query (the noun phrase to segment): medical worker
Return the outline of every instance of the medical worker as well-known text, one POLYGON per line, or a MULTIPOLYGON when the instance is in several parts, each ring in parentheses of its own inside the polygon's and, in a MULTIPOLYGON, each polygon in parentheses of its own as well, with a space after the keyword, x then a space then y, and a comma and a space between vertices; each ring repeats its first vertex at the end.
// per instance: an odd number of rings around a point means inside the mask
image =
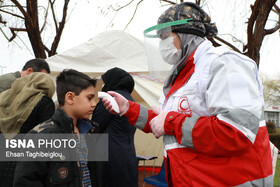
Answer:
MULTIPOLYGON (((215 24, 210 23, 210 17, 198 5, 188 2, 175 5, 166 10, 158 19, 158 25, 154 27, 160 40, 159 49, 163 59, 168 63, 174 65, 164 84, 162 96, 160 100, 161 110, 149 110, 143 106, 127 100, 115 92, 109 92, 116 100, 120 108, 120 115, 125 115, 134 126, 147 133, 152 132, 157 138, 163 135, 166 177, 168 186, 176 187, 199 186, 237 186, 241 187, 254 186, 273 186, 272 162, 268 135, 264 119, 264 102, 262 92, 262 86, 255 62, 248 57, 223 47, 215 47, 205 38, 214 36, 218 33, 215 24)), ((103 99, 106 108, 113 113, 112 105, 109 100, 103 99)))

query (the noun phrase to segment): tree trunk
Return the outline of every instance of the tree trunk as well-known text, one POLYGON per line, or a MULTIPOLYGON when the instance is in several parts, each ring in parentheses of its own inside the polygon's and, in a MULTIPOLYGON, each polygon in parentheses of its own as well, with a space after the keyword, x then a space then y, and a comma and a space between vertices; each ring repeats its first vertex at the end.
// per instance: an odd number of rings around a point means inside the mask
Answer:
POLYGON ((33 51, 36 58, 46 58, 46 54, 45 52, 43 43, 41 38, 39 25, 38 16, 38 7, 37 0, 27 0, 27 13, 28 17, 25 17, 25 24, 28 35, 33 51))
POLYGON ((250 18, 249 18, 247 30, 248 42, 248 51, 247 55, 251 58, 256 62, 257 66, 259 66, 260 54, 260 50, 264 36, 265 36, 265 25, 270 12, 271 11, 273 6, 277 0, 256 0, 254 6, 251 7, 252 11, 252 14, 250 18))

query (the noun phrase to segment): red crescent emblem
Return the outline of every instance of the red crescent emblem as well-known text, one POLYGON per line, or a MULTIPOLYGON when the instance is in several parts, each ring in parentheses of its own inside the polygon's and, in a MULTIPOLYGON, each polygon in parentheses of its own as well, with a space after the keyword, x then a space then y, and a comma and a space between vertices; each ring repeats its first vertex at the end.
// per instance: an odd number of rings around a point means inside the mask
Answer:
POLYGON ((191 109, 188 101, 187 96, 184 96, 180 97, 178 104, 178 112, 184 114, 190 114, 190 115, 192 114, 192 110, 191 109))

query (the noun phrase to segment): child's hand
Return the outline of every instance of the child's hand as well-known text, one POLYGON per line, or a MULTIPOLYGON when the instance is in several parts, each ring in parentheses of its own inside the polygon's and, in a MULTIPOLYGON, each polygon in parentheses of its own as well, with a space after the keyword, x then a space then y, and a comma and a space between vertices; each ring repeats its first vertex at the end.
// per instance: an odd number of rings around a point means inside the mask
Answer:
POLYGON ((121 116, 126 113, 129 107, 129 103, 127 99, 121 95, 116 92, 112 91, 108 91, 107 93, 111 95, 116 101, 119 107, 120 112, 118 113, 117 113, 112 109, 112 105, 109 100, 108 100, 105 98, 102 99, 102 101, 104 105, 109 112, 113 114, 117 114, 121 116))

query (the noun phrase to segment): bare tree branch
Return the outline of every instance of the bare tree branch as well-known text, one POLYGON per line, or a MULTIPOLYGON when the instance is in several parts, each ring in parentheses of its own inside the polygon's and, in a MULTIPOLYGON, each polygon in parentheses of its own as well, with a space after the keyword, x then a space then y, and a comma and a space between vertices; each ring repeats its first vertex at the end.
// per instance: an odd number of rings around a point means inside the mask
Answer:
POLYGON ((172 4, 176 4, 176 2, 174 2, 167 0, 162 0, 160 1, 166 2, 172 4))
POLYGON ((117 9, 114 9, 111 5, 111 7, 114 11, 118 11, 130 5, 134 0, 131 0, 130 2, 123 6, 117 9))
POLYGON ((214 38, 223 43, 231 48, 235 51, 241 53, 241 51, 237 48, 228 42, 217 36, 214 37, 214 38))
MULTIPOLYGON (((31 50, 27 47, 26 43, 22 40, 20 36, 17 36, 17 37, 22 43, 31 55, 33 55, 31 50)), ((15 44, 20 48, 22 48, 18 43, 14 41, 15 44)))
POLYGON ((21 12, 23 14, 26 19, 30 19, 28 14, 27 13, 24 9, 22 5, 16 0, 11 0, 15 5, 21 12))
POLYGON ((45 51, 46 50, 48 54, 51 53, 51 52, 47 46, 45 44, 44 46, 45 51))
POLYGON ((18 31, 26 31, 26 29, 22 28, 14 28, 10 27, 10 30, 12 34, 12 36, 8 41, 10 42, 17 36, 15 32, 18 31))
POLYGON ((222 45, 218 43, 212 38, 207 38, 210 42, 211 40, 211 42, 213 45, 213 46, 217 47, 222 45))
POLYGON ((280 14, 280 9, 275 3, 274 6, 273 6, 278 14, 280 14))
POLYGON ((0 6, 0 8, 4 8, 17 7, 14 5, 4 5, 0 6))
POLYGON ((58 31, 58 27, 59 27, 57 22, 55 13, 54 8, 54 6, 55 0, 53 2, 50 0, 49 1, 49 2, 51 6, 52 13, 54 22, 56 29, 56 34, 58 31))
POLYGON ((10 30, 15 31, 26 31, 26 29, 24 28, 16 28, 10 27, 10 30))
POLYGON ((3 20, 1 13, 0 15, 0 23, 5 25, 7 22, 3 20))
POLYGON ((63 16, 61 22, 59 24, 58 31, 56 35, 52 44, 51 50, 49 54, 49 56, 51 56, 55 54, 56 54, 56 52, 58 45, 59 44, 62 33, 63 30, 66 22, 67 13, 68 5, 70 1, 71 0, 65 0, 63 10, 63 16))
POLYGON ((0 26, 0 30, 6 39, 9 40, 9 38, 8 37, 2 29, 0 26))
POLYGON ((47 23, 47 19, 48 15, 49 4, 48 3, 48 7, 47 7, 44 19, 44 22, 42 28, 40 29, 40 33, 42 33, 47 23))
POLYGON ((275 3, 274 5, 275 11, 278 15, 278 21, 274 28, 263 31, 265 32, 265 35, 268 35, 273 33, 280 29, 280 9, 275 3))
POLYGON ((22 19, 26 19, 25 18, 21 16, 7 11, 0 9, 0 13, 1 12, 17 17, 22 19))
MULTIPOLYGON (((35 56, 37 58, 47 58, 46 53, 50 56, 55 55, 65 25, 67 17, 67 11, 70 0, 64 0, 63 13, 61 20, 62 21, 58 23, 55 12, 55 4, 56 0, 48 0, 48 5, 46 9, 44 6, 39 6, 38 0, 18 0, 4 1, 6 2, 10 2, 15 5, 4 4, 2 0, 0 0, 0 13, 7 14, 17 18, 18 24, 22 22, 20 19, 24 20, 24 24, 25 28, 9 28, 13 36, 9 38, 0 27, 1 31, 8 41, 12 41, 17 44, 14 38, 18 38, 22 41, 24 46, 28 49, 28 48, 18 34, 19 31, 26 31, 35 56), (49 11, 52 11, 52 16, 54 25, 55 23, 55 28, 56 34, 51 45, 51 49, 46 46, 43 42, 41 34, 47 26, 47 22, 49 17, 49 11), (44 16, 43 21, 41 28, 39 24, 39 14, 44 16), (19 11, 18 15, 12 10, 16 9, 18 13, 19 11), (45 10, 41 10, 42 7, 45 10), (15 7, 14 9, 10 7, 15 7)), ((2 18, 0 14, 0 23, 6 23, 2 18)))
POLYGON ((271 34, 279 30, 280 28, 280 26, 279 21, 278 23, 274 28, 270 29, 264 31, 264 34, 267 35, 271 34))
POLYGON ((223 35, 227 35, 231 37, 233 41, 234 42, 238 42, 242 44, 244 46, 245 45, 244 42, 239 39, 231 34, 220 34, 220 36, 223 35))
POLYGON ((140 0, 137 4, 135 8, 134 12, 130 20, 127 24, 124 30, 126 30, 128 26, 132 21, 133 20, 136 13, 139 5, 140 5, 141 2, 143 2, 143 0, 140 0))

